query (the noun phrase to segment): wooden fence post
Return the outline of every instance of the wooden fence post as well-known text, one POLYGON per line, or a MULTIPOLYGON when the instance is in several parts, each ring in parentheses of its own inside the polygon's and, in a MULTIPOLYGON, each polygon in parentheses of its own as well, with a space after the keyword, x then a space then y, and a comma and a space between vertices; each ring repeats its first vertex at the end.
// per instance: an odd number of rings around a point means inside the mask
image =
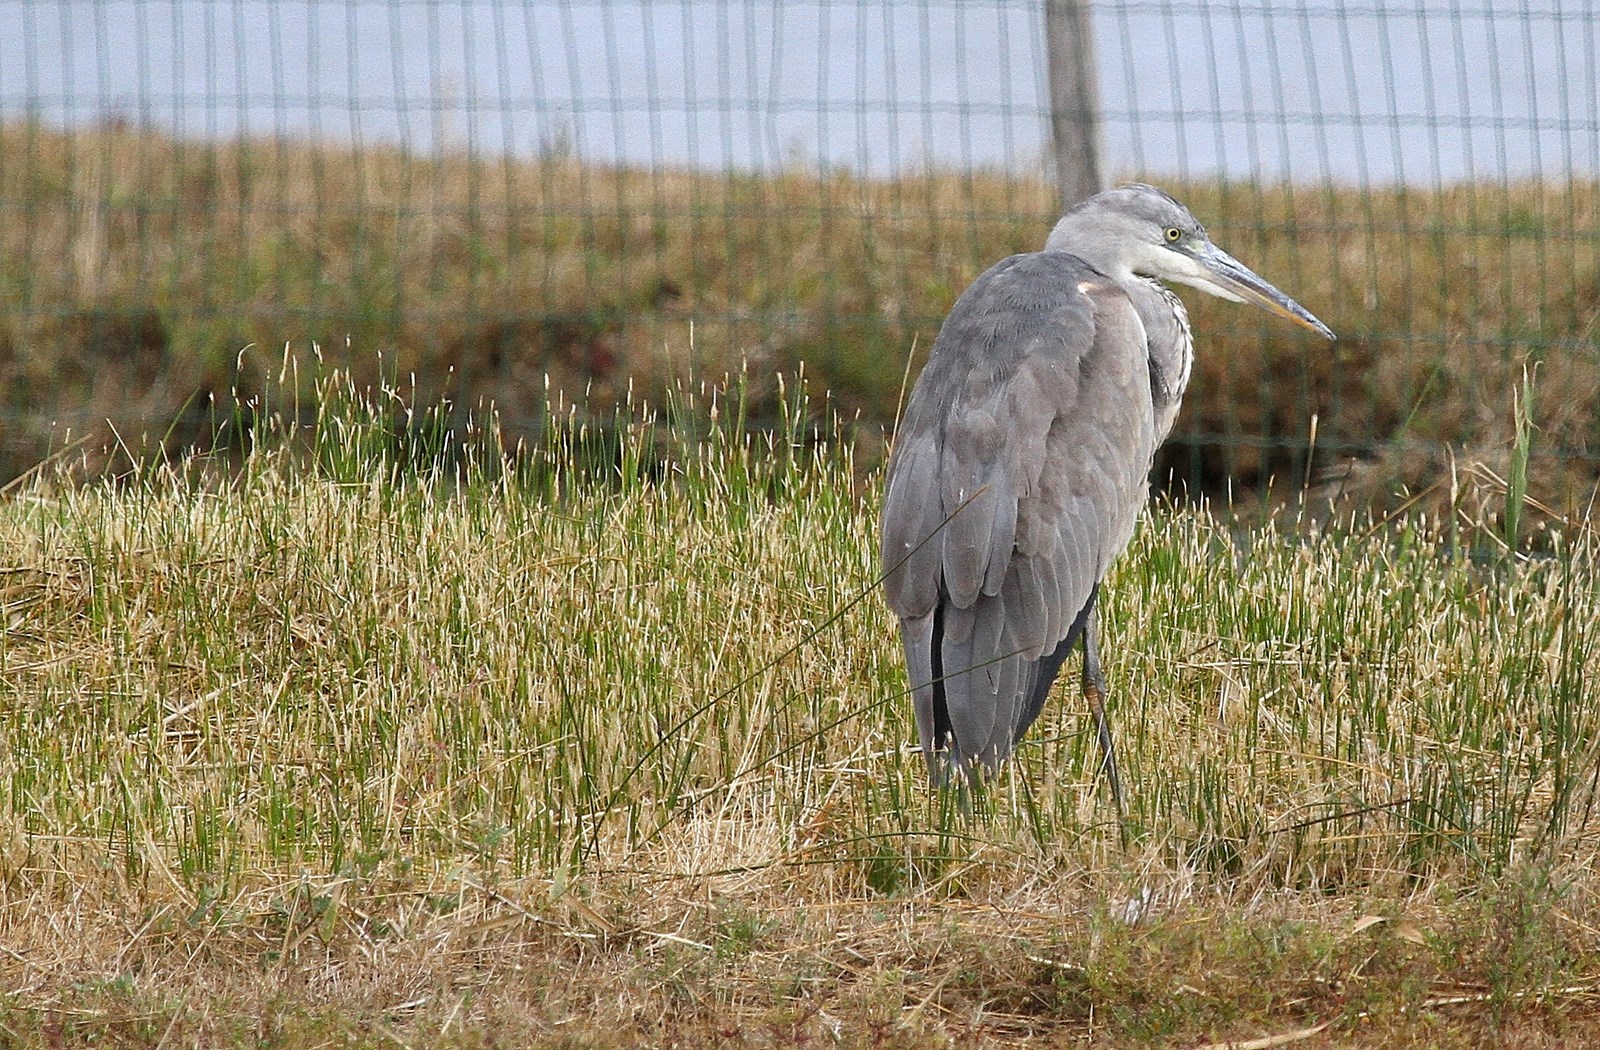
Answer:
POLYGON ((1045 0, 1045 31, 1048 62, 1052 134, 1057 183, 1063 210, 1104 189, 1100 162, 1101 128, 1098 87, 1091 15, 1088 0, 1045 0))

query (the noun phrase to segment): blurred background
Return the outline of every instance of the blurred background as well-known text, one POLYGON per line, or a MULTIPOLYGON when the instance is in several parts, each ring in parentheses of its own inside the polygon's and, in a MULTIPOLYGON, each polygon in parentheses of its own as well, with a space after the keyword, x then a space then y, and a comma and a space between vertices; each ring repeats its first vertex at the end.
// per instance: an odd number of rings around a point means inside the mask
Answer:
POLYGON ((916 2, 704 0, 213 2, 0 0, 0 481, 69 446, 89 471, 125 468, 128 455, 226 443, 235 399, 250 401, 291 362, 397 377, 464 414, 491 400, 512 432, 536 438, 547 397, 601 416, 620 399, 660 400, 674 384, 745 374, 753 427, 776 417, 780 371, 831 397, 872 459, 953 298, 986 266, 1012 252, 1038 249, 1062 206, 1095 185, 1152 181, 1189 203, 1219 243, 1305 304, 1341 335, 1331 347, 1256 312, 1192 295, 1197 375, 1157 476, 1177 496, 1315 496, 1449 513, 1503 500, 1521 416, 1534 506, 1549 519, 1585 513, 1600 470, 1600 17, 1589 2, 1361 3, 1309 0, 920 0, 916 2))

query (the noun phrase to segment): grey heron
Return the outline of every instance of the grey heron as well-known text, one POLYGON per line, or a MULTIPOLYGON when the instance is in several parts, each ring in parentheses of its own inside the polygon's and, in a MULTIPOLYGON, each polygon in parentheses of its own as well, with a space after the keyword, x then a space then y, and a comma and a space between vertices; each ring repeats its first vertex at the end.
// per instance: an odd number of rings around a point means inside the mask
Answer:
POLYGON ((1193 340, 1184 304, 1162 281, 1180 282, 1224 299, 1250 303, 1332 339, 1334 334, 1312 314, 1218 247, 1187 208, 1159 189, 1137 183, 1100 193, 1066 212, 1040 252, 1012 256, 990 267, 960 296, 947 317, 913 390, 894 441, 881 520, 884 585, 889 606, 899 619, 922 751, 934 776, 1000 766, 1038 716, 1067 655, 1076 643, 1083 649, 1082 691, 1092 711, 1107 777, 1120 812, 1122 800, 1098 651, 1096 601, 1107 570, 1128 542, 1146 498, 1153 456, 1173 425, 1191 371, 1193 340))

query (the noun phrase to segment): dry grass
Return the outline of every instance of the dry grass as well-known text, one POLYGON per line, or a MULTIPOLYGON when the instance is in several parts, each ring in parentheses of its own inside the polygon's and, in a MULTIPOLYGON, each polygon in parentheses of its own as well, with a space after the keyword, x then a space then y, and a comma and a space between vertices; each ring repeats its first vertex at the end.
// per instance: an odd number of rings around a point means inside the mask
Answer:
POLYGON ((727 882, 596 878, 556 885, 535 877, 485 884, 474 876, 410 873, 399 879, 306 879, 234 895, 191 913, 167 892, 100 895, 68 880, 10 899, 5 934, 10 1002, 0 1016, 0 1034, 15 1045, 210 1046, 555 1046, 888 1047, 1026 1045, 1186 1046, 1302 1033, 1288 1045, 1380 1047, 1585 1046, 1600 1029, 1600 978, 1592 967, 1594 913, 1564 902, 1526 927, 1491 915, 1492 907, 1550 908, 1538 893, 1444 906, 1429 898, 1327 902, 1286 894, 1248 900, 1201 891, 1157 903, 1131 924, 1115 915, 1128 883, 1105 875, 1017 887, 1009 894, 954 900, 933 893, 888 900, 833 897, 800 904, 789 875, 727 882))
POLYGON ((1411 521, 1367 537, 1336 527, 1302 542, 1271 525, 1241 534, 1202 511, 1161 511, 1144 527, 1107 591, 1107 664, 1131 797, 1125 845, 1095 777, 1094 743, 1073 700, 1058 700, 1014 765, 969 810, 929 790, 911 741, 897 642, 874 588, 875 477, 861 478, 847 444, 803 444, 803 405, 768 439, 747 441, 718 390, 677 397, 670 431, 638 421, 603 436, 558 427, 506 472, 488 419, 471 449, 399 443, 393 391, 365 395, 338 376, 321 380, 312 424, 259 405, 256 451, 238 471, 152 467, 118 485, 58 488, 39 479, 0 504, 0 976, 0 1037, 17 1044, 154 1046, 489 1045, 1168 1045, 1300 1033, 1295 1045, 1587 1045, 1600 1025, 1597 762, 1595 534, 1576 524, 1541 558, 1472 562, 1445 535, 1411 521))
MULTIPOLYGON (((125 440, 197 440, 212 432, 206 405, 263 389, 263 372, 234 370, 240 346, 319 345, 368 377, 380 352, 400 376, 415 370, 426 397, 449 386, 465 406, 493 399, 514 427, 542 402, 546 375, 566 394, 599 403, 633 391, 656 399, 682 378, 750 367, 755 414, 777 416, 770 375, 805 363, 811 382, 872 423, 891 419, 908 358, 924 354, 955 295, 992 260, 1038 246, 1054 217, 1053 192, 1039 181, 992 173, 931 172, 888 182, 794 170, 765 177, 590 167, 560 153, 535 161, 429 157, 290 142, 196 143, 112 127, 62 134, 34 124, 8 124, 0 136, 0 409, 8 416, 2 473, 19 471, 76 432, 114 418, 125 440)), ((1567 184, 1357 190, 1210 184, 1174 185, 1222 243, 1319 313, 1342 337, 1331 349, 1239 307, 1191 296, 1201 355, 1188 407, 1157 474, 1201 491, 1299 489, 1315 415, 1318 475, 1333 470, 1328 492, 1389 505, 1476 462, 1501 475, 1513 425, 1505 406, 1525 364, 1538 363, 1552 397, 1539 421, 1543 457, 1533 495, 1563 515, 1586 505, 1593 489, 1600 371, 1593 345, 1600 308, 1600 186, 1567 184)))

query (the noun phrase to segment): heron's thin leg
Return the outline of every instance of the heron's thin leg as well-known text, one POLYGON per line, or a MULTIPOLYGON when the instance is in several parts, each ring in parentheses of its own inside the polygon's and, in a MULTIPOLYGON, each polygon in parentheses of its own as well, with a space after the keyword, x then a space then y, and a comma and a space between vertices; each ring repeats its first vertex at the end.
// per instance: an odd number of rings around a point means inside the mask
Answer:
POLYGON ((1098 614, 1092 602, 1086 616, 1083 631, 1084 659, 1082 681, 1082 690, 1095 718, 1097 732, 1103 756, 1102 769, 1109 781, 1119 818, 1124 812, 1122 791, 1110 725, 1104 707, 1104 698, 1107 688, 1098 657, 1097 634, 1098 614))

